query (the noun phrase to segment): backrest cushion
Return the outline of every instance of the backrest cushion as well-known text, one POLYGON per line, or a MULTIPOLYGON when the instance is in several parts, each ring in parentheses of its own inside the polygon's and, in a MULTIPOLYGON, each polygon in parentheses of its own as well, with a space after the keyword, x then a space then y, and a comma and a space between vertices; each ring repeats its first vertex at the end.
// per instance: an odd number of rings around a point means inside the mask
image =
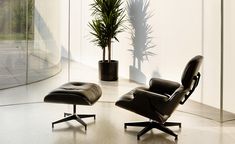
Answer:
POLYGON ((183 72, 181 79, 182 84, 184 87, 186 89, 191 87, 193 79, 193 77, 197 75, 199 69, 202 62, 203 57, 200 55, 193 57, 187 64, 183 72))

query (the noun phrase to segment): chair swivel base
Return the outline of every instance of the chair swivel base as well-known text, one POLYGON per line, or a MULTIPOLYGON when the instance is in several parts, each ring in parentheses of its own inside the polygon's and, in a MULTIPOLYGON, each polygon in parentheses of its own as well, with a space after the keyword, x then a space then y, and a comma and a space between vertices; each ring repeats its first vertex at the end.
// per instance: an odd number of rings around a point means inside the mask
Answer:
POLYGON ((94 117, 94 121, 96 118, 95 114, 76 114, 76 105, 73 105, 73 114, 69 113, 64 113, 64 116, 65 118, 59 120, 54 122, 52 122, 52 128, 54 128, 54 124, 56 124, 69 121, 71 120, 75 120, 82 124, 85 128, 86 131, 87 129, 87 124, 81 119, 84 118, 94 117))
POLYGON ((175 137, 175 140, 179 139, 178 138, 177 133, 176 135, 173 131, 166 127, 167 126, 179 126, 180 129, 181 127, 181 123, 173 122, 166 122, 163 124, 158 123, 154 121, 149 121, 145 122, 140 122, 126 123, 125 122, 124 127, 126 130, 127 126, 131 126, 144 127, 144 129, 143 129, 139 132, 138 132, 137 136, 137 140, 139 140, 142 135, 143 135, 152 129, 155 128, 160 130, 175 137))

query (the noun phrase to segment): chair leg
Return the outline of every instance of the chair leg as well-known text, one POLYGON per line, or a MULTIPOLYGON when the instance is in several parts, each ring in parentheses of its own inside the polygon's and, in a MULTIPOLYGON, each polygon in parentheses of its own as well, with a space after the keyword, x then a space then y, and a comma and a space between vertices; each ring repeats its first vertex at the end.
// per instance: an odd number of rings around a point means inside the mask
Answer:
POLYGON ((152 129, 153 127, 152 123, 148 123, 150 124, 143 129, 137 134, 137 140, 138 140, 141 138, 139 137, 143 135, 152 129))
POLYGON ((179 126, 180 129, 181 127, 181 123, 177 122, 166 122, 165 121, 164 126, 179 126))
POLYGON ((176 134, 171 130, 164 125, 163 124, 155 123, 154 124, 154 128, 156 128, 162 131, 175 137, 175 140, 179 139, 178 138, 177 134, 176 134))
POLYGON ((126 130, 127 126, 133 126, 140 127, 144 127, 148 126, 150 122, 148 121, 146 122, 136 122, 128 123, 124 123, 124 127, 126 130))
POLYGON ((177 140, 178 136, 173 131, 166 127, 167 126, 177 126, 181 127, 181 123, 169 122, 167 122, 163 124, 158 123, 154 121, 150 121, 146 122, 140 122, 126 123, 125 122, 124 127, 126 130, 127 126, 132 126, 143 127, 145 128, 141 130, 137 135, 137 139, 139 140, 141 136, 148 132, 150 130, 154 128, 158 129, 162 131, 175 137, 175 140, 177 140))

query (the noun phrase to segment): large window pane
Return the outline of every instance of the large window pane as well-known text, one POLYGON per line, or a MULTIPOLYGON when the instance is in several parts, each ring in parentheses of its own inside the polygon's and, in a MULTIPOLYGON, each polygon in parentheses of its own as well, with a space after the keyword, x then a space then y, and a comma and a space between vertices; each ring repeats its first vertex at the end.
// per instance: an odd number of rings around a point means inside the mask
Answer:
POLYGON ((26 58, 27 43, 26 36, 26 18, 27 8, 26 4, 24 0, 1 0, 0 3, 0 88, 5 88, 23 84, 26 82, 26 63, 27 65, 26 58))
POLYGON ((29 43, 28 52, 28 60, 29 64, 28 71, 28 83, 40 80, 46 78, 55 74, 60 70, 60 42, 59 44, 60 36, 60 28, 59 13, 60 15, 59 6, 59 2, 56 0, 35 0, 34 16, 33 21, 34 19, 34 39, 29 43))
POLYGON ((12 87, 37 81, 47 78, 59 72, 60 70, 60 51, 59 40, 60 35, 59 26, 59 2, 55 0, 48 1, 44 0, 0 0, 0 89, 12 87))

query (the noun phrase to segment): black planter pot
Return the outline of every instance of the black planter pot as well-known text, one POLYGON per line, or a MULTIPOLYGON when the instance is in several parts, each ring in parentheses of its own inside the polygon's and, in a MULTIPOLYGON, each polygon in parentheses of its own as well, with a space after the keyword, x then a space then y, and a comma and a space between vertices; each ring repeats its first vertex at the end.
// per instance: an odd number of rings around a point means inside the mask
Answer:
POLYGON ((114 81, 118 80, 118 61, 114 60, 111 60, 111 62, 109 62, 106 60, 104 61, 99 61, 99 76, 100 80, 105 81, 114 81))

